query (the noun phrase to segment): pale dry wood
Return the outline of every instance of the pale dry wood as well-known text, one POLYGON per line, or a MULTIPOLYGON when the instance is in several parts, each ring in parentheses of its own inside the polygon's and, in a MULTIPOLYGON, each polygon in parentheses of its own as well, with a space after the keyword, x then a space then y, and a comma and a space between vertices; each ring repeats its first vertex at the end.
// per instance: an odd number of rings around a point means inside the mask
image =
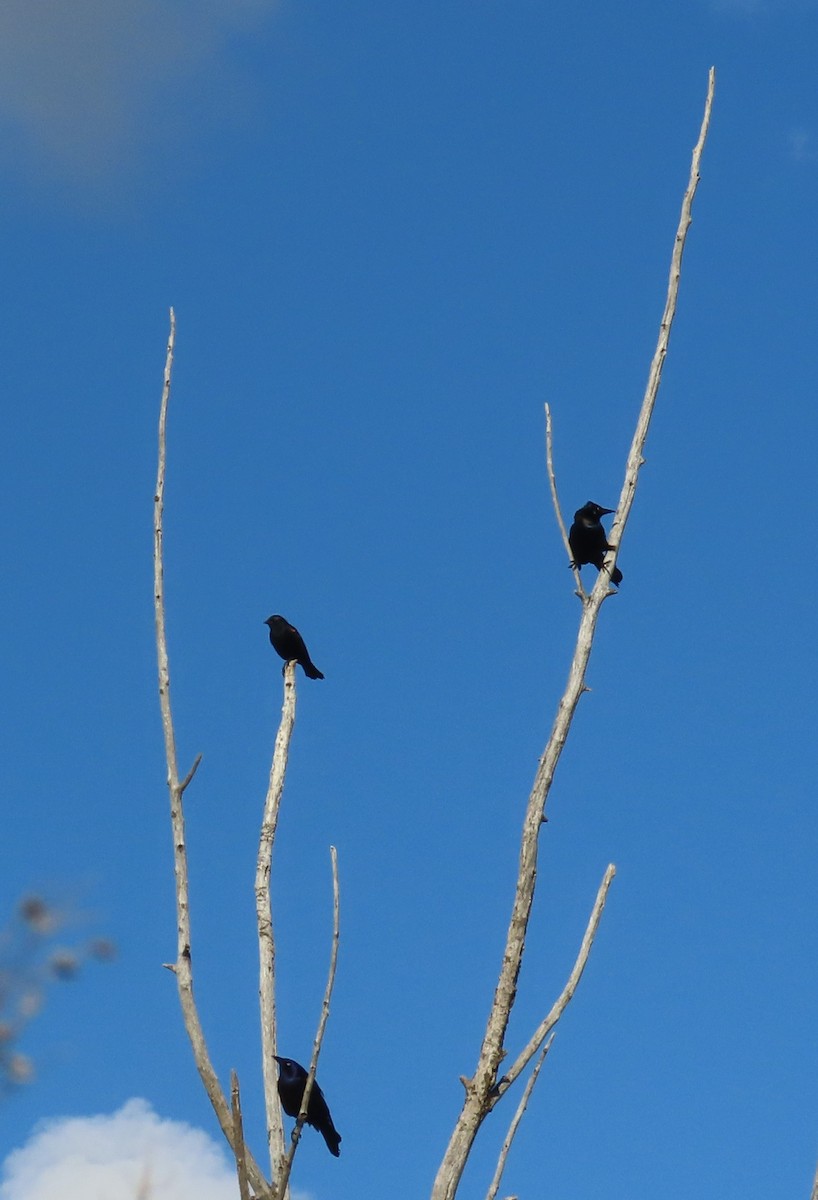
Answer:
MULTIPOLYGON (((612 524, 609 540, 618 549, 623 531, 633 503, 640 469, 644 462, 643 452, 658 392, 677 305, 683 255, 688 231, 692 221, 692 205, 700 178, 700 163, 710 123, 715 85, 715 68, 710 68, 706 101, 699 137, 693 151, 688 185, 684 195, 671 261, 666 302, 662 316, 657 344, 651 364, 645 392, 627 462, 624 483, 612 524)), ((612 571, 616 557, 615 553, 606 559, 606 572, 612 571)))
POLYGON ((431 1200, 452 1200, 478 1129, 491 1107, 490 1097, 504 1053, 504 1039, 515 996, 536 883, 539 832, 545 815, 545 806, 553 777, 580 697, 585 687, 584 678, 589 659, 597 616, 608 590, 597 587, 583 604, 579 633, 566 689, 560 701, 550 737, 538 767, 525 815, 515 896, 502 965, 475 1074, 467 1084, 465 1102, 434 1184, 431 1200))
POLYGON ((513 1141, 527 1106, 541 1068, 553 1041, 554 1034, 551 1034, 543 1046, 538 1059, 528 1080, 511 1122, 500 1151, 496 1168, 485 1200, 495 1200, 513 1141))
POLYGON ((546 1037, 552 1032, 574 995, 586 966, 601 919, 610 886, 616 873, 614 864, 609 864, 601 882, 577 958, 564 988, 554 1005, 535 1031, 511 1067, 505 1072, 496 1090, 496 1095, 493 1099, 493 1105, 515 1081, 539 1049, 546 1037))
MULTIPOLYGON (((255 877, 255 891, 259 953, 259 991, 262 1055, 262 1066, 268 1146, 272 1180, 280 1180, 285 1167, 285 1145, 283 1121, 278 1097, 275 1055, 277 1051, 277 1021, 275 995, 275 945, 270 888, 272 853, 278 821, 296 709, 295 661, 289 661, 284 668, 284 692, 281 718, 275 741, 267 791, 264 804, 255 877)), ((279 1191, 283 1200, 284 1191, 279 1191)))
MULTIPOLYGON (((568 679, 528 801, 523 826, 517 884, 503 959, 474 1076, 466 1081, 466 1096, 432 1188, 431 1200, 453 1200, 478 1130, 491 1108, 491 1095, 504 1054, 504 1042, 516 990, 536 883, 539 836, 551 783, 582 692, 601 604, 611 593, 609 575, 616 560, 616 549, 610 553, 590 595, 583 599, 579 630, 568 679)), ((692 204, 699 178, 699 166, 710 120, 716 72, 711 68, 700 136, 693 152, 689 181, 684 197, 672 256, 668 292, 649 378, 627 462, 624 485, 609 539, 618 548, 633 499, 645 442, 655 402, 677 302, 682 254, 691 219, 692 204)))
POLYGON ((233 1145, 236 1164, 240 1200, 250 1200, 249 1182, 247 1177, 246 1152, 244 1137, 238 1076, 235 1070, 231 1070, 231 1108, 233 1123, 234 1140, 233 1145))
POLYGON ((817 1167, 813 1182, 810 1200, 818 1200, 818 1169, 817 1167))
MULTIPOLYGON (((163 522, 166 463, 166 432, 175 339, 175 315, 172 309, 159 422, 157 479, 154 500, 154 597, 159 696, 166 755, 173 841, 177 915, 177 959, 173 966, 184 1023, 192 1047, 195 1063, 224 1135, 235 1153, 232 1115, 210 1058, 194 998, 191 947, 188 876, 183 803, 183 794, 192 779, 201 757, 197 758, 187 775, 180 782, 170 695, 170 680, 165 615, 163 550, 163 522)), ((264 1193, 268 1186, 264 1176, 252 1156, 247 1152, 247 1171, 250 1182, 258 1194, 264 1193)))
POLYGON ((333 889, 333 930, 329 968, 319 1021, 314 1041, 312 1055, 298 1116, 291 1137, 291 1143, 282 1174, 277 1185, 277 1197, 283 1198, 283 1189, 287 1186, 294 1158, 305 1120, 316 1074, 318 1061, 326 1030, 335 978, 340 936, 340 899, 339 880, 336 847, 330 846, 333 889))
MULTIPOLYGON (((549 485, 557 522, 559 527, 569 561, 569 566, 573 561, 573 554, 571 550, 566 524, 563 518, 558 496, 553 457, 553 430, 550 406, 546 402, 545 406, 546 424, 546 462, 549 485)), ((581 599, 585 599, 585 592, 581 580, 580 572, 578 566, 572 566, 577 589, 577 594, 581 599)))

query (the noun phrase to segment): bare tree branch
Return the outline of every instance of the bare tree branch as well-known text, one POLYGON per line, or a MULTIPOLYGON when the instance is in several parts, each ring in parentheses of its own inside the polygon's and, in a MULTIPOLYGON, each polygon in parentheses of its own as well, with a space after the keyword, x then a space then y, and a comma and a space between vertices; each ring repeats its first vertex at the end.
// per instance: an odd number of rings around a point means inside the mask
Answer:
POLYGON ((184 793, 191 782, 202 760, 203 755, 199 752, 190 769, 184 779, 179 785, 180 793, 184 793))
MULTIPOLYGON (((177 959, 172 969, 176 978, 181 1009, 197 1068, 224 1135, 235 1154, 237 1150, 234 1139, 233 1118, 210 1058, 194 998, 192 970, 188 875, 182 793, 192 779, 201 755, 183 781, 179 780, 175 736, 172 718, 165 615, 163 558, 163 520, 166 461, 166 429, 175 339, 175 316, 172 309, 159 423, 157 480, 154 498, 154 597, 159 696, 166 755, 174 852, 177 916, 177 959)), ((250 1182, 257 1193, 264 1193, 268 1185, 256 1162, 247 1152, 247 1171, 250 1182)))
POLYGON ((817 1167, 812 1187, 811 1196, 810 1200, 818 1200, 818 1169, 817 1167))
POLYGON ((528 1103, 541 1068, 553 1041, 553 1033, 544 1044, 539 1057, 528 1080, 510 1125, 502 1146, 493 1178, 485 1200, 495 1200, 506 1164, 510 1149, 528 1103))
POLYGON ((614 864, 609 864, 601 882, 576 961, 562 992, 548 1014, 539 1025, 526 1046, 498 1083, 492 1098, 492 1107, 518 1077, 558 1022, 573 997, 586 966, 599 925, 609 889, 616 872, 614 864))
MULTIPOLYGON (((715 67, 710 67, 707 93, 703 118, 698 140, 693 150, 689 182, 683 198, 680 217, 672 254, 666 302, 661 321, 657 344, 651 364, 645 393, 627 462, 624 483, 611 528, 610 541, 618 548, 634 499, 639 472, 644 462, 643 452, 659 388, 677 304, 683 254, 688 231, 692 221, 692 205, 700 178, 700 164, 710 122, 715 85, 715 67)), ((611 572, 615 563, 615 555, 606 562, 606 571, 611 572)))
POLYGON ((246 1157, 238 1077, 236 1071, 231 1070, 231 1108, 233 1123, 234 1142, 233 1143, 239 1189, 240 1200, 250 1200, 249 1184, 247 1176, 246 1157))
MULTIPOLYGON (((272 852, 278 821, 296 708, 295 661, 289 661, 284 668, 284 693, 281 720, 276 737, 261 827, 255 879, 255 889, 260 966, 259 989, 262 1053, 262 1064, 268 1145, 271 1167, 271 1177, 275 1182, 281 1178, 285 1162, 285 1144, 283 1123, 278 1095, 275 1057, 277 1045, 277 1022, 275 996, 275 947, 270 890, 272 852)), ((278 1194, 284 1198, 283 1187, 278 1194)))
POLYGON ((333 932, 328 976, 323 999, 321 1013, 314 1041, 312 1055, 298 1116, 291 1137, 291 1144, 281 1176, 277 1183, 277 1199, 282 1200, 290 1175, 293 1161, 306 1117, 317 1069, 318 1061, 325 1034, 336 971, 340 934, 340 895, 336 847, 330 846, 333 887, 333 932))
MULTIPOLYGON (((521 842, 518 878, 503 960, 474 1076, 466 1082, 466 1096, 432 1189, 432 1200, 453 1200, 477 1131, 491 1107, 492 1092, 504 1053, 504 1042, 510 1014, 514 1003, 536 883, 539 836, 551 783, 582 692, 586 690, 585 677, 600 609, 609 592, 610 575, 617 555, 613 550, 590 595, 583 598, 581 620, 567 684, 558 707, 552 730, 538 767, 526 809, 521 842)), ((685 193, 672 256, 668 293, 653 361, 628 460, 621 497, 611 530, 611 541, 618 547, 633 500, 644 445, 656 397, 676 307, 683 249, 691 220, 692 204, 699 178, 700 161, 710 119, 716 72, 711 68, 700 136, 693 152, 689 182, 685 193)))
MULTIPOLYGON (((546 424, 546 459, 549 484, 557 522, 559 527, 570 564, 573 563, 573 554, 571 550, 568 533, 559 502, 553 459, 553 433, 550 407, 546 402, 545 406, 546 424)), ((577 594, 581 599, 585 599, 586 594, 582 585, 579 567, 574 565, 573 569, 577 588, 577 594)))

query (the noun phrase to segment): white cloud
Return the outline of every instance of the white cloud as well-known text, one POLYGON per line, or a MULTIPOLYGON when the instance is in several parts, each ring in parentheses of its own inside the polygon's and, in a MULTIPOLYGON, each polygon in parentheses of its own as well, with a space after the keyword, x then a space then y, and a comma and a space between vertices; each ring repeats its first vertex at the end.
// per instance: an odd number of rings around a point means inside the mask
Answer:
POLYGON ((245 107, 252 82, 231 57, 231 40, 258 28, 279 5, 277 0, 151 0, 4 0, 0 8, 0 140, 7 163, 83 185, 109 183, 120 173, 147 166, 148 150, 181 151, 195 126, 233 118, 245 107))
MULTIPOLYGON (((57 1119, 38 1125, 26 1145, 10 1153, 3 1164, 0 1180, 0 1200, 236 1200, 237 1184, 234 1165, 220 1145, 202 1131, 178 1121, 160 1118, 143 1099, 131 1099, 115 1114, 57 1119)), ((310 1200, 302 1193, 299 1200, 310 1200)))

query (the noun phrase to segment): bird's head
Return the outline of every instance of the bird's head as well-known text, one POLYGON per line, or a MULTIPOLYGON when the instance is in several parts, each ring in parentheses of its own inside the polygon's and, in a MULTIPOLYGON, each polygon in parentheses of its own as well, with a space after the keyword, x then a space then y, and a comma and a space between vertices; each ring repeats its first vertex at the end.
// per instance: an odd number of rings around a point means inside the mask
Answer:
POLYGON ((274 614, 267 618, 263 623, 272 629, 286 623, 283 617, 277 614, 274 614))
POLYGON ((580 512, 584 518, 594 521, 598 521, 604 515, 612 514, 615 510, 603 507, 589 500, 580 512))
POLYGON ((279 1065, 280 1071, 280 1078, 284 1081, 294 1080, 298 1078, 300 1069, 298 1064, 293 1060, 278 1056, 274 1056, 276 1061, 279 1065))

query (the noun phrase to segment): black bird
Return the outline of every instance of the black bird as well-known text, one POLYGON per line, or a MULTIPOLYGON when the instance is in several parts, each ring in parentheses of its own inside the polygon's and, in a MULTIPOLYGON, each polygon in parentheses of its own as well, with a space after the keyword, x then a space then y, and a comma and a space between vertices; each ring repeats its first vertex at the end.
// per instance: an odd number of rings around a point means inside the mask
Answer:
MULTIPOLYGON (((601 517, 616 511, 602 507, 594 502, 588 501, 583 507, 576 511, 569 535, 569 542, 573 558, 570 565, 578 568, 585 564, 592 564, 600 571, 603 567, 605 552, 614 548, 608 544, 606 532, 601 523, 601 517)), ((611 576, 612 583, 618 586, 624 577, 618 567, 614 567, 611 576)))
POLYGON ((264 622, 269 628, 270 642, 281 658, 288 662, 294 660, 301 665, 307 677, 311 679, 325 679, 323 675, 312 662, 302 637, 296 628, 290 624, 280 615, 272 615, 264 622))
MULTIPOLYGON (((278 1091, 283 1109, 288 1116, 297 1118, 301 1104, 308 1073, 303 1067, 292 1059, 275 1056, 279 1068, 278 1091)), ((314 1079, 309 1099, 306 1122, 321 1133, 329 1150, 334 1156, 339 1157, 341 1137, 335 1128, 322 1090, 314 1079)))

